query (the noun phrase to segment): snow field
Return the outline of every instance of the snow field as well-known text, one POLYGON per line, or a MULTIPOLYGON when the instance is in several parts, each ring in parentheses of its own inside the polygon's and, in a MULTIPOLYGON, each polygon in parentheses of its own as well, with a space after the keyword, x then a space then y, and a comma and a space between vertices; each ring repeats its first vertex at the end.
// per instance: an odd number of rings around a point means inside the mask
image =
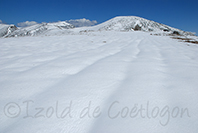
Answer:
POLYGON ((0 132, 9 133, 22 132, 43 133, 64 133, 68 132, 77 133, 110 133, 131 132, 142 133, 151 132, 155 133, 198 132, 197 121, 198 116, 197 109, 198 108, 197 99, 198 58, 198 46, 177 41, 164 36, 152 36, 148 33, 138 32, 95 32, 91 34, 78 35, 25 37, 0 39, 0 98, 0 132))

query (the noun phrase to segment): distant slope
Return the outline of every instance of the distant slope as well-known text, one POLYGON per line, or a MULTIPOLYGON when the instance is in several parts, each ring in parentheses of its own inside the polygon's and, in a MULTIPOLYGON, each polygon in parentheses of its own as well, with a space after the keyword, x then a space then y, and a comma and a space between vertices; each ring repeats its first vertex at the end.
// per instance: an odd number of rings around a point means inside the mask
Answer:
POLYGON ((61 22, 47 23, 37 24, 32 26, 21 28, 15 31, 10 34, 9 33, 6 37, 24 36, 33 36, 48 33, 46 32, 50 32, 53 31, 58 33, 59 32, 61 31, 59 30, 70 29, 74 28, 74 26, 70 24, 63 21, 64 22, 59 21, 61 22))
POLYGON ((158 34, 160 33, 167 35, 171 34, 180 35, 189 35, 193 37, 194 33, 182 31, 183 30, 178 29, 159 23, 139 17, 133 16, 119 16, 97 25, 89 27, 82 27, 85 26, 89 26, 97 22, 84 19, 80 19, 67 21, 63 21, 51 23, 47 23, 37 24, 31 26, 18 28, 14 25, 8 25, 0 24, 0 37, 10 37, 25 36, 46 35, 58 35, 74 33, 78 34, 80 33, 92 31, 126 31, 124 32, 133 31, 154 32, 158 34), (81 27, 74 30, 64 30, 67 29, 72 29, 76 27, 81 27))
POLYGON ((187 35, 194 35, 194 34, 190 32, 186 32, 169 26, 162 24, 149 20, 140 17, 132 16, 118 16, 120 17, 116 17, 96 26, 92 27, 92 30, 107 31, 115 30, 116 31, 138 31, 155 32, 167 32, 176 34, 187 35))
POLYGON ((14 31, 18 29, 15 25, 14 25, 0 24, 0 37, 2 37, 6 36, 10 34, 14 31))

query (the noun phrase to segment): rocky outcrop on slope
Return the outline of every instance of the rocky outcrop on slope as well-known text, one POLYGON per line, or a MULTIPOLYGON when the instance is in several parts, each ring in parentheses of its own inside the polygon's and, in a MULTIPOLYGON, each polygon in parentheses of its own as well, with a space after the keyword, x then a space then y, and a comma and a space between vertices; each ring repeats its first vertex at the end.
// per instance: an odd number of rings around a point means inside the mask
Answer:
POLYGON ((18 29, 15 25, 12 25, 0 24, 0 37, 6 37, 13 32, 18 29))

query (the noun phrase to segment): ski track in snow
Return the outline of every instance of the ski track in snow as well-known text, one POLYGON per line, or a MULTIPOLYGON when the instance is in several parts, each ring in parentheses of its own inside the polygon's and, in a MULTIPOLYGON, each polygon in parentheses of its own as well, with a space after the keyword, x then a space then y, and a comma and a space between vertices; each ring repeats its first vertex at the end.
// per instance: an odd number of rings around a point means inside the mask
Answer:
MULTIPOLYGON (((88 35, 74 35, 39 37, 28 37, 0 39, 0 91, 0 132, 7 133, 25 132, 36 133, 107 133, 133 132, 140 133, 146 132, 159 133, 174 133, 178 132, 183 133, 190 132, 194 133, 198 131, 197 124, 198 115, 197 111, 198 107, 197 98, 198 93, 197 88, 198 84, 197 80, 198 76, 198 49, 197 45, 190 44, 189 46, 184 43, 173 40, 168 37, 151 36, 147 33, 137 32, 98 32, 88 35), (160 114, 155 118, 141 117, 139 113, 138 117, 131 118, 129 113, 122 119, 122 115, 126 114, 126 110, 120 113, 116 118, 112 119, 110 115, 114 116, 125 107, 132 109, 136 104, 139 110, 142 104, 145 108, 148 102, 151 109, 157 106, 161 110, 167 105, 170 111, 175 107, 188 109, 190 116, 184 115, 182 118, 178 116, 177 118, 170 117, 168 121, 168 114, 160 118, 160 114), (15 118, 8 118, 5 113, 7 104, 7 103, 14 102, 18 104, 21 110, 20 115, 15 118), (70 105, 70 113, 64 118, 59 118, 64 109, 70 105), (83 111, 90 103, 90 117, 87 115, 81 118, 83 111), (54 112, 50 118, 46 118, 46 112, 50 107, 54 108, 54 112), (96 118, 92 117, 95 108, 100 107, 100 115, 96 118), (40 117, 36 118, 37 108, 41 108, 42 106, 43 110, 40 117), (27 114, 28 109, 28 114, 35 118, 24 118, 27 114), (26 102, 29 101, 28 108, 26 102)), ((14 114, 17 110, 12 106, 9 113, 14 114)), ((146 115, 152 115, 152 110, 146 115)))

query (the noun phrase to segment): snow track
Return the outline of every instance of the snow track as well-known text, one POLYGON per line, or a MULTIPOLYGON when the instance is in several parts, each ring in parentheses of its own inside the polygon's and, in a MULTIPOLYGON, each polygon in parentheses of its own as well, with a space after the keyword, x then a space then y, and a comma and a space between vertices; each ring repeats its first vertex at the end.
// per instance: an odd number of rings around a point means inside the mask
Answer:
POLYGON ((25 132, 34 133, 113 133, 128 132, 145 133, 149 132, 156 133, 183 133, 190 132, 194 133, 198 131, 197 124, 198 115, 197 111, 198 107, 197 100, 198 90, 198 84, 197 80, 198 76, 198 47, 195 45, 179 42, 166 37, 152 36, 146 33, 140 32, 94 32, 93 34, 40 37, 31 37, 0 39, 0 92, 0 132, 7 133, 25 132))

